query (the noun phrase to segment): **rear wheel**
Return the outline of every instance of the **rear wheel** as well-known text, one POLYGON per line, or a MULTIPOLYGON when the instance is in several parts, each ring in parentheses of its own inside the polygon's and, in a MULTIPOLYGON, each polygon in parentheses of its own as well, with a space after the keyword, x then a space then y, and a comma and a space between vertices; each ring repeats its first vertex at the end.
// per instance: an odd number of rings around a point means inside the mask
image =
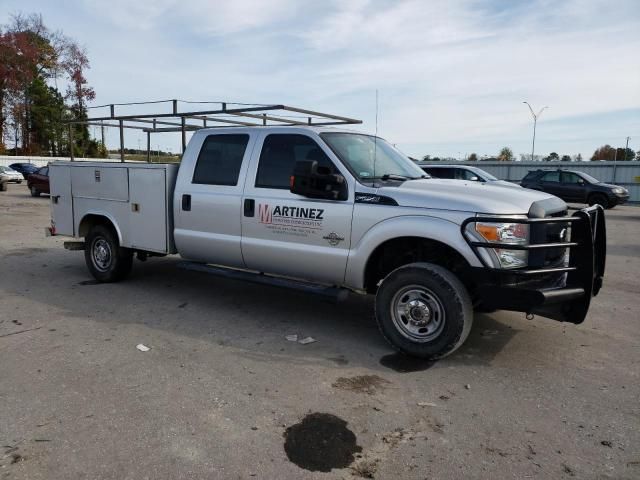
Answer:
POLYGON ((592 206, 598 204, 596 205, 600 205, 605 209, 609 208, 609 202, 606 196, 607 195, 599 194, 593 194, 593 195, 589 197, 588 205, 592 206))
POLYGON ((129 249, 120 247, 117 236, 112 229, 104 225, 97 225, 92 227, 85 239, 85 260, 89 270, 96 280, 106 283, 111 282, 115 282, 124 279, 131 271, 133 259, 133 252, 129 249))
POLYGON ((30 188, 30 192, 32 197, 36 197, 40 196, 40 193, 35 186, 31 186, 30 188))
POLYGON ((434 359, 441 358, 455 351, 466 339, 471 329, 473 318, 473 311, 471 299, 465 287, 455 275, 440 266, 428 263, 413 263, 394 270, 383 281, 378 290, 376 297, 376 320, 383 335, 392 346, 404 353, 415 356, 434 359))
POLYGON ((0 191, 7 191, 7 182, 0 182, 0 191))

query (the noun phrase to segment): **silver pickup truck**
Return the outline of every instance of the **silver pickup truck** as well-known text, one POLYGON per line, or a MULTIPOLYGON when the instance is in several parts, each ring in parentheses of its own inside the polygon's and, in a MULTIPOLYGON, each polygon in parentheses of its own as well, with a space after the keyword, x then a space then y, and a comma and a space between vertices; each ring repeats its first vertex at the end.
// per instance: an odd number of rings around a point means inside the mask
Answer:
POLYGON ((342 129, 300 126, 207 128, 194 132, 180 164, 55 162, 50 165, 52 219, 49 234, 84 238, 75 248, 83 248, 88 269, 99 282, 122 281, 131 271, 133 258, 178 254, 198 269, 235 272, 258 277, 375 295, 375 318, 384 337, 398 350, 417 357, 440 358, 454 351, 467 339, 475 311, 512 310, 580 324, 602 284, 605 262, 605 219, 601 207, 588 207, 569 216, 566 204, 555 196, 526 189, 508 189, 472 182, 433 179, 383 139, 342 129))

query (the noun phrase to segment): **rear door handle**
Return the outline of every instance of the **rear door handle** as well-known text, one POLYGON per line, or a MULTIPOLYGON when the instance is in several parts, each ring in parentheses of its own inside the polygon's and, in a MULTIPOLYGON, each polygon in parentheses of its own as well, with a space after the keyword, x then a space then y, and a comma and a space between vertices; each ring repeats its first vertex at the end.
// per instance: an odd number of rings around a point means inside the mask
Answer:
POLYGON ((181 202, 182 210, 185 211, 191 211, 191 195, 189 194, 184 194, 183 193, 181 202))
POLYGON ((255 213, 255 200, 253 199, 245 199, 244 202, 244 216, 247 217, 254 217, 255 213))

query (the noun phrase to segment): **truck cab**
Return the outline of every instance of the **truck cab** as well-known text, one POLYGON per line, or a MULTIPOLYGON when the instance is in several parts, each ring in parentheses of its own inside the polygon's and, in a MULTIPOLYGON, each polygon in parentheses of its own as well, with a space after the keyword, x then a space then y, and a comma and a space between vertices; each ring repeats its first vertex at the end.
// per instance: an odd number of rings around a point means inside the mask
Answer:
MULTIPOLYGON (((104 165, 96 170, 126 168, 119 176, 100 174, 100 178, 128 184, 115 206, 95 198, 87 209, 85 199, 73 198, 72 175, 62 174, 71 162, 54 162, 51 169, 54 226, 69 202, 73 227, 56 233, 82 237, 88 268, 99 281, 119 281, 130 272, 132 255, 178 254, 190 262, 340 288, 376 296, 376 319, 383 336, 400 352, 434 359, 450 354, 464 342, 472 326, 474 310, 509 309, 575 323, 584 321, 592 297, 598 293, 604 273, 605 237, 603 210, 597 205, 569 216, 565 202, 549 194, 525 189, 512 189, 431 177, 382 138, 344 129, 298 126, 203 128, 193 134, 177 171, 168 168, 162 180, 143 182, 143 167, 132 163, 104 165), (151 250, 132 241, 150 230, 165 237, 158 248, 151 250), (143 202, 146 197, 155 198, 156 211, 143 202), (67 204, 56 190, 69 197, 67 204), (155 212, 141 221, 147 211, 155 212)), ((89 178, 84 194, 99 191, 89 178)))

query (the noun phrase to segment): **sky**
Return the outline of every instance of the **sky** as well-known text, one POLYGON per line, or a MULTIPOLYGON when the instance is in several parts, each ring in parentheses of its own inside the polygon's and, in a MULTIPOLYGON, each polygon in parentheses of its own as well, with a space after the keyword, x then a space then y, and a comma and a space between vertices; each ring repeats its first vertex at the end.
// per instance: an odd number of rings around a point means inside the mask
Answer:
MULTIPOLYGON (((437 156, 496 155, 501 148, 508 145, 516 155, 531 152, 533 121, 525 100, 537 110, 549 106, 537 120, 536 154, 558 153, 588 157, 603 143, 621 147, 630 135, 629 147, 640 151, 640 0, 486 0, 320 0, 231 0, 220 1, 190 0, 0 0, 0 24, 6 23, 12 13, 41 13, 47 26, 71 36, 87 48, 91 64, 87 77, 97 95, 94 105, 174 98, 186 100, 284 104, 362 119, 361 131, 376 132, 376 90, 378 94, 377 133, 412 157, 437 156)), ((179 151, 180 134, 152 136, 153 148, 179 151)), ((135 131, 126 131, 125 143, 133 149, 147 141, 135 131)), ((110 149, 119 145, 116 130, 106 137, 110 149)))

